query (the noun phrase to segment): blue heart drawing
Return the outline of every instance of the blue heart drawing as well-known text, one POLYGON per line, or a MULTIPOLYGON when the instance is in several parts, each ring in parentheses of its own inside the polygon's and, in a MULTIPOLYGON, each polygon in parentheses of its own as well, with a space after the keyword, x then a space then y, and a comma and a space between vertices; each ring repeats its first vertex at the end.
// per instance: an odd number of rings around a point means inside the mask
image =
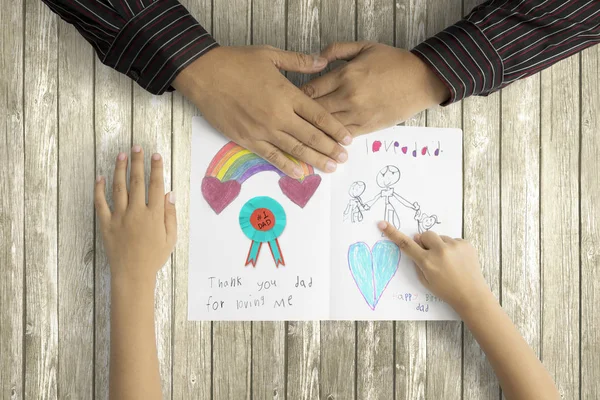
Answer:
POLYGON ((371 250, 367 244, 363 242, 358 242, 351 245, 348 252, 348 262, 350 270, 360 292, 371 309, 374 311, 380 299, 388 284, 397 271, 401 256, 399 249, 396 244, 388 240, 381 240, 376 243, 371 250))

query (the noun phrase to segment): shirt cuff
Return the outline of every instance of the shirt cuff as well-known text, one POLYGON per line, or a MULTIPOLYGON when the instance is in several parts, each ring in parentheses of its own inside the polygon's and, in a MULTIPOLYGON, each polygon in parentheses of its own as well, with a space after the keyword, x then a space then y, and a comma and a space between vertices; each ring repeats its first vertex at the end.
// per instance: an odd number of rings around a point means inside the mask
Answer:
POLYGON ((154 2, 128 21, 119 32, 102 62, 107 65, 128 76, 152 94, 161 94, 168 90, 173 90, 170 85, 180 71, 196 59, 211 49, 219 45, 177 0, 162 0, 154 2))
POLYGON ((486 95, 500 88, 503 82, 504 68, 500 57, 486 36, 472 22, 462 20, 421 43, 410 51, 417 56, 431 68, 448 88, 451 94, 450 98, 441 105, 447 105, 472 95, 486 95))

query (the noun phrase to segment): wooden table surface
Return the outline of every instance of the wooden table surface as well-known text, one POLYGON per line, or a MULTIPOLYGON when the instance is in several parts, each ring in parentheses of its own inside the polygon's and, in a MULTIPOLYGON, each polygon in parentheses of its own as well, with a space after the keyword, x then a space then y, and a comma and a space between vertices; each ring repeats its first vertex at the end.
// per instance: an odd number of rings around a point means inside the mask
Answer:
MULTIPOLYGON (((96 174, 111 175, 115 156, 135 144, 164 154, 168 185, 177 193, 181 237, 172 257, 159 276, 156 316, 164 398, 180 399, 500 399, 498 381, 473 337, 460 322, 354 322, 200 323, 187 321, 188 206, 191 121, 197 110, 177 93, 151 96, 127 78, 103 66, 88 45, 72 27, 59 20, 40 0, 3 0, 0 13, 0 399, 107 399, 108 387, 109 335, 109 271, 93 209, 92 185, 96 174)), ((486 278, 509 315, 549 369, 565 399, 597 399, 600 392, 600 82, 600 45, 486 98, 471 98, 446 108, 427 111, 406 123, 464 129, 464 234, 479 250, 486 278)), ((408 48, 452 23, 477 4, 475 0, 192 0, 182 1, 222 45, 266 44, 311 53, 336 40, 369 39, 408 48)), ((295 83, 305 82, 309 77, 288 74, 295 83)))

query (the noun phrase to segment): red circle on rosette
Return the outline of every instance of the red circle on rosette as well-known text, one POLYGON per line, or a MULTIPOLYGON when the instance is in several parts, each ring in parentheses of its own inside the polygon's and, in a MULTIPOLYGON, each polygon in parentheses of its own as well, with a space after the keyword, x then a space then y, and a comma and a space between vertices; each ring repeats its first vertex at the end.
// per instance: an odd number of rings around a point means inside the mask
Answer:
POLYGON ((267 231, 271 229, 275 226, 275 217, 273 213, 269 209, 265 208, 259 208, 254 210, 250 217, 250 222, 253 227, 257 230, 262 231, 267 231))

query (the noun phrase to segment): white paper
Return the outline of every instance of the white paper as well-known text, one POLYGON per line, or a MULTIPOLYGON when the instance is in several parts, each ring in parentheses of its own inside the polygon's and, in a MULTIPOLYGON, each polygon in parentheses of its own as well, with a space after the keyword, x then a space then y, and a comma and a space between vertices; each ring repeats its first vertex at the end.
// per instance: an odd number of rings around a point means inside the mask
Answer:
MULTIPOLYGON (((400 223, 400 229, 408 235, 417 234, 416 210, 431 217, 424 222, 439 221, 431 229, 451 237, 460 237, 462 230, 462 132, 456 129, 395 127, 357 138, 349 148, 349 161, 332 174, 316 173, 321 176, 321 184, 303 209, 284 195, 279 185, 280 175, 271 171, 257 173, 243 182, 238 196, 217 216, 203 196, 201 186, 209 165, 217 153, 228 141, 199 116, 193 119, 190 200, 189 294, 188 315, 190 320, 432 320, 457 319, 457 315, 446 304, 430 294, 418 281, 414 265, 402 254, 395 273, 382 274, 382 281, 391 276, 376 304, 367 302, 351 272, 350 263, 360 266, 358 272, 368 271, 363 266, 366 256, 349 262, 349 248, 353 243, 364 242, 370 252, 377 241, 386 240, 377 229, 376 223, 384 218, 386 198, 390 199, 400 223), (245 265, 252 241, 241 231, 239 220, 240 210, 247 201, 258 196, 269 196, 283 206, 288 222, 278 241, 286 265, 277 266, 266 242, 261 246, 256 266, 245 265), (396 167, 400 172, 399 181, 382 189, 377 183, 377 174, 388 166, 396 167), (349 187, 356 181, 364 181, 365 189, 359 200, 350 196, 349 187), (399 204, 389 189, 409 202, 413 208, 399 204), (381 197, 366 211, 362 206, 374 199, 381 192, 381 197), (361 211, 362 221, 356 213, 353 223, 350 211, 343 215, 346 210, 361 211)), ((386 259, 386 271, 392 271, 394 262, 386 259)), ((370 276, 362 291, 368 293, 370 276)), ((384 187, 388 182, 380 178, 384 187)))

